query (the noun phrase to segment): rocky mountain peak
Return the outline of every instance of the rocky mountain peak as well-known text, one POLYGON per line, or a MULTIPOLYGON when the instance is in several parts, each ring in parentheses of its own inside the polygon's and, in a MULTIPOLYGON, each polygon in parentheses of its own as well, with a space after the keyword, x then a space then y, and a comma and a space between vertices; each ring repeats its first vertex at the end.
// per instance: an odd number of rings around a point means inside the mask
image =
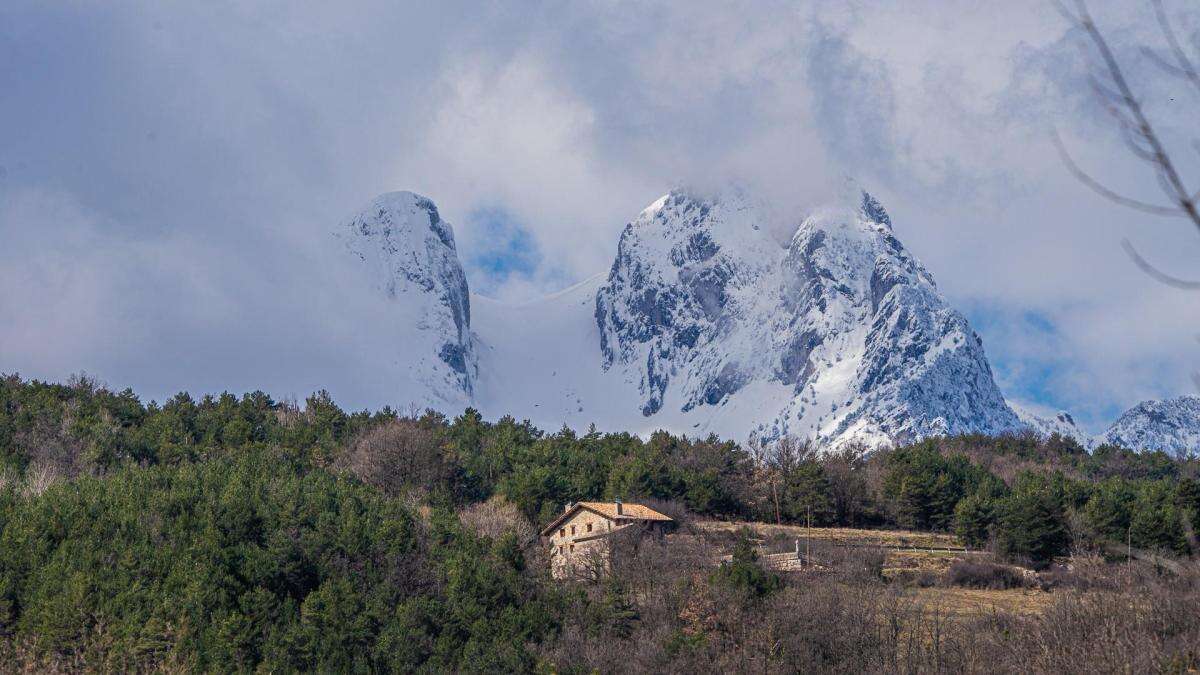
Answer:
POLYGON ((411 315, 411 320, 401 322, 402 335, 396 335, 397 349, 418 351, 417 358, 424 358, 427 350, 436 358, 422 376, 435 390, 436 398, 457 401, 470 399, 477 370, 477 363, 471 330, 471 312, 468 285, 458 257, 452 226, 443 220, 432 200, 411 192, 392 192, 377 197, 355 215, 343 223, 336 233, 346 249, 366 267, 368 277, 378 291, 400 309, 397 315, 411 315))
MULTIPOLYGON (((451 229, 430 199, 406 191, 381 195, 338 228, 337 236, 376 291, 380 304, 364 331, 382 335, 381 378, 395 378, 399 404, 418 401, 454 414, 471 404, 494 416, 514 414, 546 427, 597 425, 641 433, 660 428, 691 434, 715 433, 734 440, 807 437, 826 447, 905 443, 940 434, 1034 431, 1072 437, 1088 448, 1094 443, 1068 413, 1043 415, 1009 407, 995 384, 980 338, 940 293, 931 274, 897 238, 892 218, 880 201, 850 180, 833 204, 784 215, 737 188, 711 194, 680 188, 645 207, 622 231, 610 270, 559 293, 517 307, 470 295, 451 229)), ((1200 398, 1186 398, 1144 402, 1127 412, 1098 440, 1136 449, 1200 450, 1200 398)))
POLYGON ((837 205, 815 209, 800 221, 788 247, 782 249, 767 236, 757 207, 745 198, 703 200, 674 192, 657 201, 624 229, 612 269, 597 294, 595 316, 606 366, 639 383, 642 415, 653 416, 669 405, 685 412, 730 406, 734 399, 767 397, 750 431, 769 438, 787 434, 812 436, 834 444, 864 438, 879 442, 970 430, 1003 431, 1020 425, 994 384, 980 341, 962 316, 947 306, 929 274, 892 234, 891 220, 881 204, 864 191, 857 209, 837 205))
POLYGON ((1043 437, 1047 438, 1054 434, 1074 440, 1084 449, 1092 449, 1095 445, 1096 439, 1079 426, 1074 417, 1069 412, 1059 411, 1048 414, 1036 412, 1031 408, 1014 404, 1010 404, 1026 428, 1043 437))

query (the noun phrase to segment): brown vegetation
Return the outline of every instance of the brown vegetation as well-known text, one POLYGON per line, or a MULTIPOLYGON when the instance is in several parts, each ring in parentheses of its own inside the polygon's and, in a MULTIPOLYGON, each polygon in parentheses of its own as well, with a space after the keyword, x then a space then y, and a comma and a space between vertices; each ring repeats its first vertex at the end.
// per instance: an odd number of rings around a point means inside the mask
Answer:
MULTIPOLYGON (((1200 665, 1200 575, 1191 567, 1186 575, 1163 574, 1135 561, 1132 567, 1088 559, 1038 575, 980 559, 957 560, 925 585, 912 578, 887 580, 861 563, 883 549, 822 544, 846 556, 825 573, 786 575, 783 587, 759 599, 713 581, 711 570, 714 538, 688 535, 665 542, 627 542, 610 576, 577 586, 560 637, 541 648, 542 659, 556 667, 603 672, 831 672, 1182 672, 1200 665)), ((729 530, 715 529, 718 540, 729 530)))
POLYGON ((509 533, 514 534, 522 544, 532 543, 536 538, 536 532, 532 526, 522 515, 519 509, 501 496, 497 495, 484 502, 473 504, 459 509, 458 514, 460 521, 477 535, 494 539, 509 533))
POLYGON ((695 527, 706 532, 734 532, 747 527, 761 538, 798 539, 802 542, 809 540, 861 546, 874 546, 886 548, 903 548, 960 550, 964 547, 957 537, 948 533, 907 531, 903 530, 877 530, 831 527, 809 527, 744 522, 696 521, 695 527))
POLYGON ((421 420, 412 418, 397 418, 385 422, 362 433, 353 443, 342 461, 350 472, 365 483, 375 486, 391 496, 398 496, 407 490, 428 491, 448 478, 447 473, 450 469, 439 438, 435 430, 421 420))

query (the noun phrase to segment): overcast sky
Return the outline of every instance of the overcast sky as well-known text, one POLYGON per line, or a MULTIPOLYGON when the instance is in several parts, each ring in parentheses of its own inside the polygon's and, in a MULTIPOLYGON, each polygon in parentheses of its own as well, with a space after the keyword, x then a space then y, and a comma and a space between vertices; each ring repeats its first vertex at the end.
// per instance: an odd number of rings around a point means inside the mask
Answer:
MULTIPOLYGON (((1122 210, 1091 193, 1068 175, 1049 140, 1058 127, 1083 165, 1131 194, 1154 197, 1154 181, 1126 152, 1086 85, 1090 62, 1081 39, 1047 1, 979 2, 647 2, 111 3, 6 0, 0 9, 0 371, 59 381, 80 370, 159 401, 175 391, 261 390, 300 397, 321 386, 354 408, 398 402, 354 385, 371 365, 340 348, 347 333, 371 329, 338 313, 358 289, 343 287, 322 261, 336 225, 379 193, 403 188, 430 196, 455 228, 470 284, 477 292, 513 300, 536 297, 608 269, 622 225, 673 186, 742 183, 797 212, 823 198, 845 175, 854 176, 890 209, 899 239, 930 268, 943 291, 980 333, 1002 389, 1014 400, 1073 412, 1094 431, 1139 400, 1196 392, 1189 374, 1200 369, 1200 295, 1161 286, 1134 269, 1119 247, 1126 236, 1161 266, 1185 275, 1200 270, 1200 235, 1183 222, 1122 210)), ((1149 3, 1093 3, 1093 9, 1169 138, 1188 154, 1200 97, 1148 63, 1137 47, 1161 44, 1149 3)), ((1179 14, 1178 29, 1192 37, 1199 17, 1179 14)), ((1189 159, 1184 173, 1200 182, 1200 168, 1189 159)), ((1168 0, 1173 16, 1186 3, 1168 0)))

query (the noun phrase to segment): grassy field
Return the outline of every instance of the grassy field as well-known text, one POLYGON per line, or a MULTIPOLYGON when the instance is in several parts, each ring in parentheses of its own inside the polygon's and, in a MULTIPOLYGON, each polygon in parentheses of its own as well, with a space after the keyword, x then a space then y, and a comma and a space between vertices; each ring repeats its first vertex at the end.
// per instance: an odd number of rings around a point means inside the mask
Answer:
MULTIPOLYGON (((743 528, 749 528, 768 550, 790 550, 798 539, 802 552, 810 542, 814 551, 834 546, 874 548, 881 549, 884 555, 883 574, 885 578, 903 583, 907 580, 927 579, 938 580, 948 570, 953 562, 960 559, 986 557, 983 553, 966 551, 956 536, 949 534, 892 530, 873 530, 842 528, 812 528, 751 522, 699 521, 691 525, 704 534, 731 537, 743 528)), ((1054 593, 1027 588, 1004 590, 964 588, 940 584, 931 586, 909 583, 903 592, 926 613, 952 618, 974 617, 999 611, 1026 614, 1040 613, 1054 601, 1054 593)))
POLYGON ((993 590, 950 587, 914 588, 915 599, 922 604, 925 613, 937 612, 944 616, 956 618, 968 618, 1000 611, 1018 614, 1036 614, 1042 612, 1055 600, 1054 593, 1039 590, 1027 589, 993 590))

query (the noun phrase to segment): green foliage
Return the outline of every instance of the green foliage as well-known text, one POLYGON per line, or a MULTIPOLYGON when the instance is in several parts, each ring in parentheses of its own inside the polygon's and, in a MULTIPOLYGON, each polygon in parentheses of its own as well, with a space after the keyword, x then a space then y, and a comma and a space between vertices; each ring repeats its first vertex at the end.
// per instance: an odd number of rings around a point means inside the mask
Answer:
POLYGON ((815 447, 809 443, 797 444, 786 440, 776 445, 766 462, 766 480, 770 486, 770 498, 774 519, 783 521, 819 525, 830 524, 835 514, 834 501, 834 491, 820 456, 815 447))
POLYGON ((1062 486, 1058 479, 1038 474, 1022 474, 1010 494, 997 503, 997 541, 999 553, 1013 559, 1026 561, 1038 568, 1045 567, 1057 556, 1067 553, 1071 541, 1062 504, 1062 486))
POLYGON ((1183 554, 1188 552, 1188 546, 1184 534, 1184 513, 1178 506, 1175 499, 1175 492, 1170 485, 1160 482, 1154 482, 1143 486, 1135 503, 1130 521, 1131 542, 1136 548, 1156 550, 1171 553, 1183 554))
MULTIPOLYGON (((1073 543, 1066 522, 1079 523, 1080 544, 1124 543, 1159 552, 1188 553, 1187 532, 1200 530, 1200 466, 1197 461, 1104 446, 1091 454, 1062 438, 961 436, 870 453, 818 454, 811 446, 781 443, 754 458, 735 443, 654 433, 647 440, 625 433, 544 432, 510 416, 491 423, 471 408, 452 420, 433 412, 403 418, 387 408, 375 413, 343 411, 324 390, 296 406, 260 392, 194 397, 183 392, 162 403, 142 404, 132 391, 112 392, 85 377, 55 385, 0 376, 0 640, 102 670, 145 669, 165 660, 193 670, 448 671, 529 671, 537 666, 528 648, 556 634, 565 602, 554 585, 540 584, 513 535, 493 540, 465 530, 452 513, 459 507, 502 495, 533 523, 546 523, 569 501, 659 499, 703 516, 819 524, 872 525, 956 531, 970 547, 994 543, 1000 554, 1043 566, 1073 543), (404 506, 415 493, 432 512, 420 520, 404 506)), ((753 602, 774 594, 782 582, 759 565, 752 544, 743 536, 731 561, 706 579, 753 602)), ((624 589, 611 589, 587 604, 588 624, 634 640, 645 615, 624 589)), ((681 633, 677 649, 705 644, 705 633, 681 633)))
POLYGON ((954 530, 966 546, 977 549, 986 546, 989 542, 996 519, 996 504, 994 499, 986 495, 977 492, 962 499, 955 507, 954 524, 954 530))
POLYGON ((944 456, 933 441, 928 441, 918 445, 898 449, 887 456, 883 490, 885 497, 891 501, 897 523, 904 527, 918 529, 949 530, 953 523, 955 507, 961 499, 977 489, 988 477, 987 471, 971 463, 964 455, 944 456))
POLYGON ((1175 503, 1180 510, 1182 517, 1187 518, 1194 532, 1200 532, 1200 482, 1192 478, 1182 478, 1176 486, 1175 503))
POLYGON ((522 646, 552 632, 555 622, 549 604, 538 596, 514 540, 484 540, 463 530, 452 516, 441 516, 428 532, 404 507, 371 489, 320 470, 307 470, 270 452, 250 452, 238 457, 185 465, 126 469, 103 479, 87 478, 54 486, 39 496, 5 501, 0 538, 0 631, 29 639, 44 653, 81 654, 102 669, 131 669, 169 650, 203 670, 284 670, 353 671, 428 668, 475 671, 528 670, 533 662, 522 646), (99 654, 87 646, 102 630, 106 640, 99 654))
POLYGON ((1084 507, 1083 512, 1087 525, 1098 539, 1106 539, 1116 541, 1125 541, 1130 527, 1133 507, 1137 497, 1134 485, 1125 479, 1109 478, 1093 486, 1092 495, 1084 507))

